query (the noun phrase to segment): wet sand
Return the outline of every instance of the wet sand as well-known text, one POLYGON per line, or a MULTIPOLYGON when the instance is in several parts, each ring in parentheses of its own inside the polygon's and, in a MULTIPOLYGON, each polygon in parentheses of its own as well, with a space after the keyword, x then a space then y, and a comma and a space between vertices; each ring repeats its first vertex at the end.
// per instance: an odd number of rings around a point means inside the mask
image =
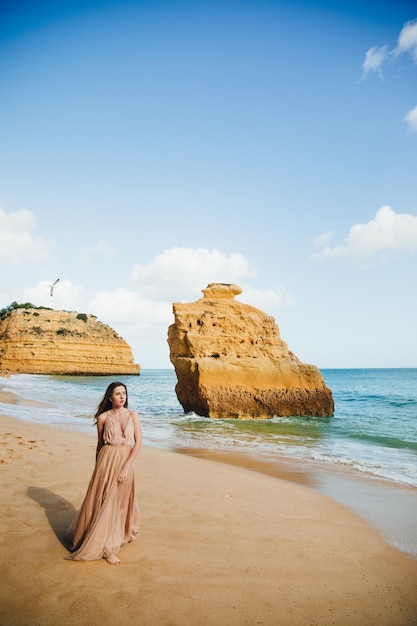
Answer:
POLYGON ((343 505, 359 516, 374 528, 392 545, 406 552, 417 559, 417 490, 413 487, 396 484, 369 476, 344 468, 338 469, 317 464, 279 458, 274 460, 267 461, 249 455, 195 448, 177 448, 176 452, 245 468, 282 479, 305 485, 317 490, 343 505))

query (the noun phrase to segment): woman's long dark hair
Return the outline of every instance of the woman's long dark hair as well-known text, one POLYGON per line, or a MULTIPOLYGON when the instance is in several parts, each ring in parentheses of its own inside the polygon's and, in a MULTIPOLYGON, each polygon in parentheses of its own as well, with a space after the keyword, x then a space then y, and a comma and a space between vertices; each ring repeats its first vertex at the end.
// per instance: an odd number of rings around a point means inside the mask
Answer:
POLYGON ((125 388, 126 394, 126 401, 124 405, 125 408, 128 408, 128 391, 126 385, 122 382, 115 381, 109 384, 103 397, 97 408, 96 412, 94 416, 95 424, 99 415, 111 409, 112 408, 112 404, 110 400, 114 390, 116 387, 121 386, 125 388))

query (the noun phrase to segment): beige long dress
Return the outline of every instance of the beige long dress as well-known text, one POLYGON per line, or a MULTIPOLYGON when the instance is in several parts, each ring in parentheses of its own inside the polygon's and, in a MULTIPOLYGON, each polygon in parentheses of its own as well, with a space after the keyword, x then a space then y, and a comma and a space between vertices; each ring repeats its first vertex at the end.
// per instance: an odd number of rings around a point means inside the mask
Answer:
POLYGON ((135 539, 139 533, 139 515, 135 492, 135 476, 134 465, 130 470, 126 481, 118 483, 117 479, 134 443, 134 425, 129 412, 128 422, 123 433, 120 424, 108 414, 103 428, 103 438, 105 443, 100 450, 84 501, 78 515, 68 531, 68 537, 72 544, 72 554, 66 558, 70 560, 91 561, 107 557, 118 552, 121 546, 135 539))

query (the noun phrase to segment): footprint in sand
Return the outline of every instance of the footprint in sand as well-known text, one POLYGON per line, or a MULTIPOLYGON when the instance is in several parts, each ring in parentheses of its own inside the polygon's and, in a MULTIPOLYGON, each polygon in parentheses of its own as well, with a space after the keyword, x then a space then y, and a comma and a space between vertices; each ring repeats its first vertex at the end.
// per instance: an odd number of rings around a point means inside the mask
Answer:
POLYGON ((3 450, 0 449, 0 455, 2 451, 0 462, 6 464, 18 459, 22 458, 24 450, 34 450, 39 448, 38 444, 42 444, 44 441, 30 440, 24 437, 13 433, 7 432, 0 438, 1 442, 4 445, 3 450))

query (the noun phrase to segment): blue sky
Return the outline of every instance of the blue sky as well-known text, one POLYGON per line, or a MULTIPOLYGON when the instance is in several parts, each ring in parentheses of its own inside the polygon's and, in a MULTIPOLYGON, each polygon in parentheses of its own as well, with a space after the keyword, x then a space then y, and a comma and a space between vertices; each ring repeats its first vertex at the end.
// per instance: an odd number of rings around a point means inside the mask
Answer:
POLYGON ((287 2, 260 0, 225 1, 87 1, 23 2, 0 3, 0 309, 14 301, 95 314, 128 341, 142 368, 170 367, 166 328, 173 321, 172 301, 196 301, 209 282, 234 282, 243 288, 239 299, 275 317, 284 340, 301 360, 321 367, 417 367, 417 10, 415 2, 287 2), (52 299, 48 284, 60 277, 52 299))

